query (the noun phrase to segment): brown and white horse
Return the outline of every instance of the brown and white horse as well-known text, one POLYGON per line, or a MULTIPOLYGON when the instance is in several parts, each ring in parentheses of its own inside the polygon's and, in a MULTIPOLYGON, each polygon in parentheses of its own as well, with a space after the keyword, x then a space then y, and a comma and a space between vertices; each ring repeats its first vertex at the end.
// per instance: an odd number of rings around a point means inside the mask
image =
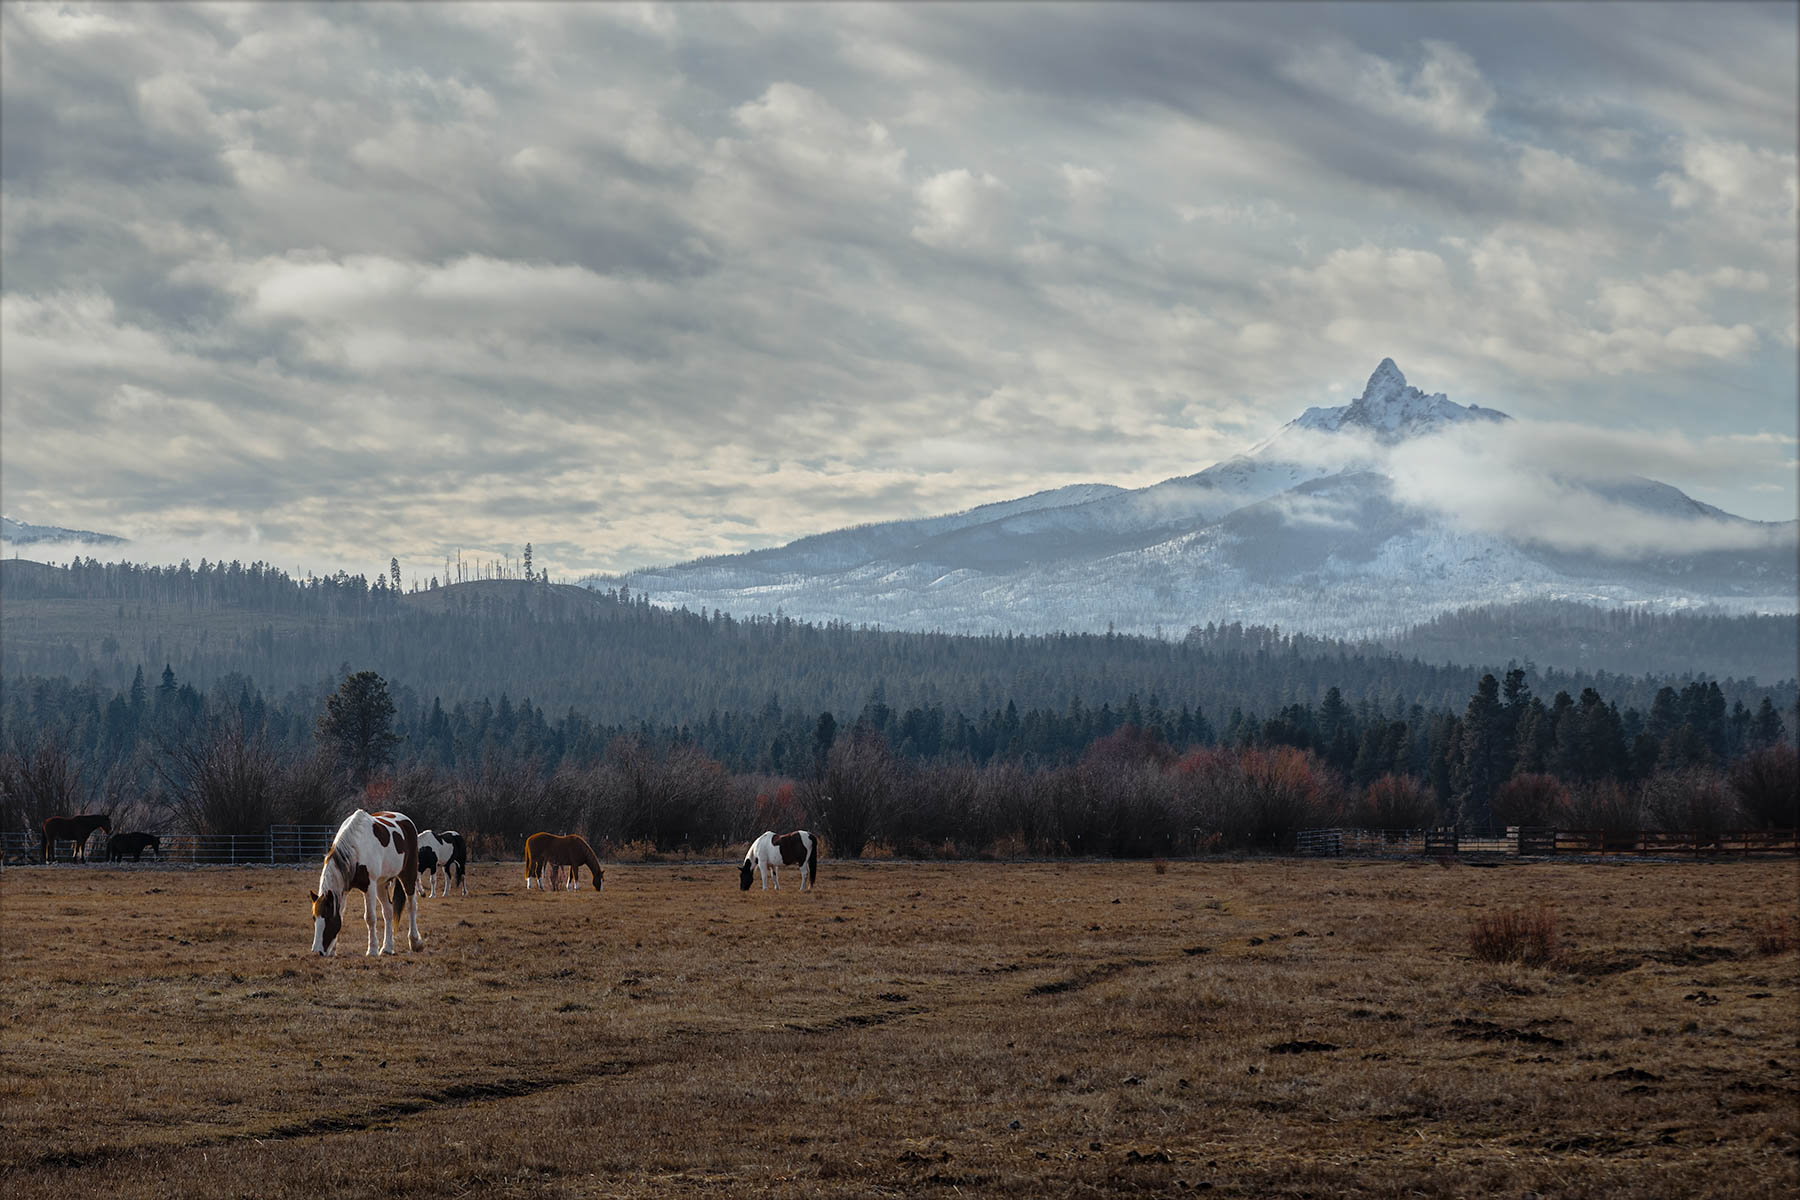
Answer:
POLYGON ((802 892, 814 885, 821 844, 819 837, 810 831, 798 830, 778 836, 772 831, 764 832, 750 847, 740 867, 741 890, 749 890, 754 874, 761 874, 763 890, 769 890, 771 880, 779 891, 779 867, 784 866, 799 866, 802 892))
POLYGON ((596 892, 604 887, 604 871, 594 851, 580 834, 560 835, 546 832, 532 834, 526 841, 526 886, 528 890, 535 884, 544 891, 542 877, 546 868, 550 868, 552 888, 557 884, 557 868, 570 867, 568 887, 573 890, 579 887, 579 870, 583 865, 589 868, 596 892))
POLYGON ((41 826, 43 862, 48 863, 52 861, 54 843, 61 841, 70 841, 74 842, 73 855, 75 862, 85 861, 85 849, 87 841, 96 829, 111 833, 111 823, 109 814, 85 814, 77 816, 55 816, 45 819, 41 826))
POLYGON ((315 924, 314 953, 332 955, 343 920, 347 891, 360 888, 364 893, 364 918, 368 928, 367 955, 377 955, 376 908, 380 908, 386 930, 378 953, 395 954, 395 930, 402 914, 410 915, 409 946, 414 952, 424 947, 417 920, 417 881, 417 832, 413 822, 401 813, 388 811, 371 814, 359 808, 339 826, 323 865, 317 892, 310 893, 315 924), (391 890, 382 886, 391 880, 391 890))

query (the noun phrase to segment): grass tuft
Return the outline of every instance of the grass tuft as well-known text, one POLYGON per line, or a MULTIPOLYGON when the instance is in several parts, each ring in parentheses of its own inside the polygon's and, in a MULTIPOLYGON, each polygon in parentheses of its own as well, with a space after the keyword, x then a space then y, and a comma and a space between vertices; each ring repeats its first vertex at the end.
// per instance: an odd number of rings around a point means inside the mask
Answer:
POLYGON ((1789 916, 1768 916, 1753 928, 1753 943, 1757 953, 1766 956, 1774 956, 1786 953, 1800 947, 1800 934, 1797 934, 1795 922, 1789 916))
POLYGON ((1477 916, 1472 920, 1469 935, 1471 952, 1478 961, 1497 963, 1516 963, 1531 966, 1542 966, 1555 960, 1558 954, 1557 919, 1554 910, 1541 903, 1533 907, 1502 910, 1496 913, 1477 916))

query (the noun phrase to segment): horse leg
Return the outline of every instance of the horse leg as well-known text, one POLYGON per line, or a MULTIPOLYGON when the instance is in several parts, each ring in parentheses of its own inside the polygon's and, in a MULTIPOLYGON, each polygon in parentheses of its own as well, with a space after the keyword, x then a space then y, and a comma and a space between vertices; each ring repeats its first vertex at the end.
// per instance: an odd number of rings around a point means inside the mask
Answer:
POLYGON ((378 954, 378 947, 376 927, 376 909, 379 903, 376 893, 378 889, 376 884, 372 879, 364 892, 364 917, 368 932, 368 938, 365 956, 372 956, 378 954))
POLYGON ((395 929, 397 918, 393 901, 387 890, 382 888, 378 884, 372 883, 372 890, 378 892, 377 900, 379 915, 383 923, 379 954, 384 955, 393 955, 397 953, 395 942, 395 929))
POLYGON ((416 952, 422 950, 424 941, 418 927, 418 910, 416 890, 411 894, 406 893, 404 882, 397 883, 397 902, 407 908, 409 919, 409 946, 411 951, 416 952))

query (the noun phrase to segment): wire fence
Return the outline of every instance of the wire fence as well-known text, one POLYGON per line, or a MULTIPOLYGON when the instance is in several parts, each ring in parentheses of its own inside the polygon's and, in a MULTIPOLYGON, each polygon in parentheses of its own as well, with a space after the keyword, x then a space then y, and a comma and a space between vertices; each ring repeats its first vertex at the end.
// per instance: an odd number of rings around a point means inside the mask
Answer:
POLYGON ((1304 856, 1421 856, 1498 854, 1519 857, 1546 857, 1560 854, 1666 856, 1741 856, 1771 854, 1800 855, 1800 831, 1792 829, 1723 831, 1719 832, 1638 830, 1621 832, 1514 826, 1502 830, 1467 832, 1452 828, 1424 829, 1317 828, 1298 831, 1295 841, 1295 853, 1304 856))
MULTIPOLYGON (((158 847, 124 851, 122 861, 160 862, 187 865, 240 865, 297 863, 322 859, 329 850, 335 827, 322 825, 276 825, 256 834, 161 834, 158 847)), ((42 838, 33 831, 0 831, 0 848, 6 866, 43 863, 42 838)), ((94 863, 108 862, 109 834, 96 831, 83 846, 85 860, 94 863)), ((74 843, 63 841, 53 844, 52 864, 76 861, 74 843)))

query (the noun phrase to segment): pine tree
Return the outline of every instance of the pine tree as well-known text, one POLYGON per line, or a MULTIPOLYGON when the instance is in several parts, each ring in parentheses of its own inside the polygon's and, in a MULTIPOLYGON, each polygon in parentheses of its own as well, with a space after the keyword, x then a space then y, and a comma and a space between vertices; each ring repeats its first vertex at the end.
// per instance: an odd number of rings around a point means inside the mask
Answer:
POLYGON ((395 710, 384 679, 375 671, 362 671, 349 676, 326 701, 326 709, 316 724, 316 739, 335 754, 357 788, 365 786, 370 776, 391 760, 393 748, 402 740, 391 731, 395 710))
POLYGON ((1512 759, 1506 709, 1500 703, 1498 681, 1489 673, 1480 680, 1477 691, 1470 701, 1463 720, 1463 776, 1471 804, 1470 815, 1484 826, 1491 821, 1493 798, 1510 773, 1512 759))
POLYGON ((1760 749, 1774 744, 1782 740, 1783 728, 1780 714, 1769 697, 1765 696, 1762 701, 1751 724, 1750 737, 1752 746, 1760 749))

